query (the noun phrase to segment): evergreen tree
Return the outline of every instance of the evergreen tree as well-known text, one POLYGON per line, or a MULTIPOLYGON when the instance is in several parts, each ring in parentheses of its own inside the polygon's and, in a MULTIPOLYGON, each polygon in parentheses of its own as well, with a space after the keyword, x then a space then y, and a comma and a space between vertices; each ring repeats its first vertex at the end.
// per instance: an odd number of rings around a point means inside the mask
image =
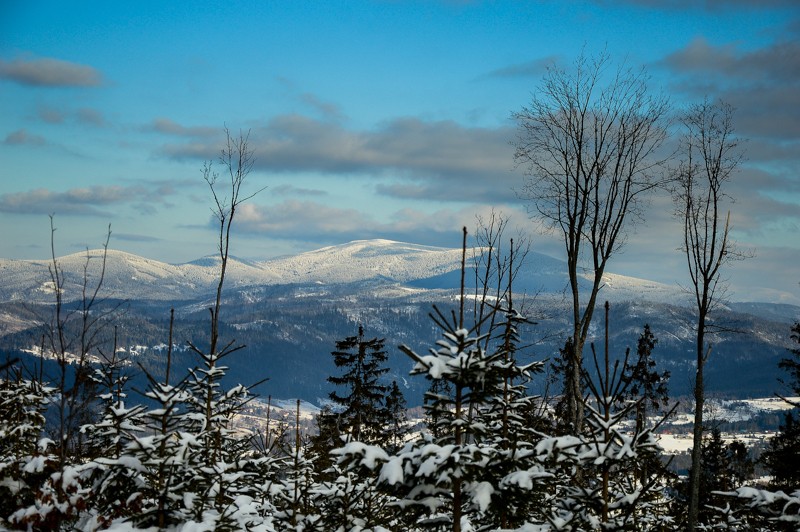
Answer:
POLYGON ((660 450, 652 432, 668 417, 664 416, 652 427, 635 423, 632 433, 626 423, 633 413, 639 410, 646 397, 633 395, 631 389, 632 380, 625 378, 623 368, 628 367, 629 350, 620 365, 619 361, 611 363, 609 352, 609 304, 605 303, 605 340, 603 356, 598 358, 594 343, 591 344, 595 373, 583 372, 584 385, 589 392, 584 404, 586 423, 582 433, 574 436, 576 441, 571 450, 574 454, 565 456, 565 462, 573 466, 572 474, 566 478, 560 478, 551 519, 565 520, 578 529, 590 529, 594 527, 610 530, 634 529, 638 530, 657 529, 668 525, 671 519, 666 515, 668 500, 660 468, 647 467, 643 465, 655 460, 660 450))
MULTIPOLYGON (((761 460, 772 476, 772 488, 786 490, 800 489, 800 420, 793 411, 785 415, 784 423, 779 427, 779 431, 770 441, 768 450, 763 454, 761 460)), ((782 359, 778 366, 788 372, 790 377, 789 382, 781 380, 796 396, 800 396, 800 345, 789 349, 792 357, 782 359)), ((795 344, 800 344, 800 322, 796 322, 792 327, 790 337, 795 344)), ((796 408, 800 405, 792 403, 796 408)))
POLYGON ((331 452, 340 459, 331 467, 331 480, 324 480, 312 489, 319 499, 318 505, 323 530, 392 530, 398 520, 395 506, 396 500, 378 488, 378 478, 373 473, 371 468, 359 464, 359 459, 370 459, 376 452, 384 460, 389 456, 377 446, 371 446, 358 441, 351 441, 331 452))
POLYGON ((104 358, 101 367, 96 369, 93 377, 97 387, 102 392, 99 396, 102 418, 96 423, 84 426, 82 430, 87 434, 89 453, 93 458, 88 467, 91 477, 93 506, 96 511, 95 520, 100 527, 120 517, 129 517, 139 511, 138 499, 129 499, 131 494, 137 493, 142 487, 142 477, 125 454, 127 447, 138 435, 144 431, 143 414, 146 409, 141 405, 127 406, 126 401, 127 395, 126 386, 130 376, 123 372, 125 360, 117 356, 116 341, 112 355, 104 358), (133 506, 129 503, 136 501, 133 506))
POLYGON ((16 526, 41 526, 47 515, 25 513, 28 507, 36 507, 37 499, 41 499, 40 488, 56 470, 57 457, 49 451, 52 441, 41 436, 45 423, 44 410, 54 391, 35 380, 22 379, 22 371, 9 362, 4 371, 4 376, 0 381, 0 528, 12 521, 16 526))
POLYGON ((789 348, 789 352, 792 354, 792 358, 784 358, 779 363, 779 367, 788 372, 790 376, 790 380, 788 383, 782 380, 781 381, 791 389, 795 396, 800 396, 800 322, 796 322, 792 327, 790 337, 792 341, 799 345, 794 348, 789 348))
POLYGON ((628 385, 628 393, 623 400, 640 397, 644 399, 638 403, 636 411, 636 426, 639 431, 643 429, 649 414, 659 412, 668 405, 669 398, 667 385, 670 375, 670 371, 656 372, 656 362, 652 354, 658 342, 649 325, 645 324, 644 329, 638 340, 637 346, 636 359, 630 363, 626 362, 623 372, 623 379, 628 385))
POLYGON ((188 466, 188 458, 192 447, 197 447, 198 443, 187 431, 186 420, 183 414, 187 397, 185 378, 173 385, 167 380, 162 382, 143 369, 148 382, 147 389, 141 393, 155 406, 143 413, 142 418, 147 431, 134 439, 126 446, 125 453, 127 465, 141 476, 141 485, 136 492, 127 493, 126 503, 132 511, 127 518, 135 525, 143 528, 154 527, 162 529, 185 522, 189 517, 185 504, 193 498, 187 484, 193 473, 188 466))
POLYGON ((782 490, 788 493, 792 491, 800 489, 800 422, 793 412, 785 413, 784 423, 780 426, 777 434, 769 440, 768 448, 761 456, 761 461, 771 476, 770 487, 776 490, 782 490))
POLYGON ((333 463, 333 461, 330 455, 330 451, 342 444, 342 436, 338 422, 339 417, 330 405, 325 405, 316 417, 315 422, 317 428, 314 435, 310 437, 309 450, 309 454, 314 456, 313 464, 316 474, 323 478, 330 479, 329 470, 333 463))
POLYGON ((387 436, 385 439, 385 447, 389 450, 394 451, 399 449, 403 444, 406 436, 409 430, 407 426, 406 400, 395 379, 393 380, 385 400, 385 408, 387 420, 386 426, 387 436))
POLYGON ((387 506, 391 499, 377 488, 377 481, 370 469, 354 465, 348 449, 373 445, 395 446, 400 444, 404 433, 405 401, 395 381, 389 388, 379 382, 388 369, 385 365, 387 358, 383 339, 365 339, 363 327, 359 325, 358 334, 336 343, 336 350, 332 352, 336 367, 342 369, 342 375, 328 377, 327 380, 339 388, 329 394, 334 406, 318 415, 319 435, 315 438, 314 447, 321 455, 317 463, 317 471, 321 471, 320 482, 313 490, 319 497, 323 528, 327 530, 346 530, 387 526, 394 512, 389 512, 387 506))
POLYGON ((715 512, 710 507, 717 507, 724 506, 723 498, 713 492, 727 492, 735 489, 730 453, 728 447, 721 437, 721 431, 717 428, 713 428, 710 436, 704 443, 702 449, 702 460, 703 466, 700 487, 700 522, 707 523, 713 521, 712 516, 715 512))
MULTIPOLYGON (((725 492, 719 506, 709 508, 715 514, 709 518, 723 529, 738 527, 742 530, 793 531, 800 529, 800 445, 800 426, 795 412, 788 412, 776 435, 769 442, 768 448, 761 456, 760 461, 771 475, 770 487, 773 491, 744 486, 725 492)), ((744 446, 734 441, 729 447, 732 466, 732 475, 737 485, 752 475, 753 466, 745 452, 744 446)), ((800 349, 790 348, 793 358, 783 359, 778 365, 790 373, 792 381, 782 383, 789 386, 795 394, 800 394, 800 349)), ((795 323, 791 329, 791 339, 800 344, 800 323, 795 323)))
POLYGON ((544 422, 539 397, 529 395, 528 387, 534 375, 542 372, 543 362, 518 365, 516 358, 519 341, 518 326, 528 321, 512 307, 510 285, 507 298, 508 308, 500 309, 505 317, 498 325, 498 350, 502 355, 502 388, 497 395, 490 396, 485 406, 477 409, 477 418, 490 427, 487 436, 481 441, 482 445, 495 450, 487 466, 476 480, 486 486, 492 486, 493 492, 488 506, 474 521, 482 527, 499 527, 504 529, 523 525, 537 507, 541 507, 546 495, 547 487, 541 482, 536 486, 523 486, 509 479, 515 478, 520 471, 535 472, 540 470, 540 465, 530 458, 535 455, 534 445, 543 438, 542 428, 549 428, 549 420, 544 422))
POLYGON ((335 416, 338 432, 348 440, 369 443, 376 443, 385 441, 385 427, 387 420, 385 400, 387 386, 380 383, 380 379, 389 369, 385 366, 388 356, 384 348, 384 339, 365 339, 363 327, 359 326, 358 335, 336 342, 336 350, 332 352, 336 367, 342 369, 342 375, 328 377, 328 381, 345 391, 332 391, 329 396, 336 406, 331 415, 335 416))
POLYGON ((430 379, 431 383, 424 396, 425 425, 435 441, 439 441, 444 437, 446 428, 449 424, 449 420, 452 415, 452 411, 449 407, 453 399, 452 388, 449 381, 445 379, 430 379))
MULTIPOLYGON (((459 310, 448 316, 435 306, 430 316, 444 337, 423 357, 404 345, 399 348, 416 363, 411 373, 423 375, 434 382, 445 381, 452 392, 427 394, 425 408, 433 425, 435 437, 424 437, 408 444, 383 468, 382 475, 387 483, 395 487, 404 486, 406 491, 401 490, 404 506, 417 508, 420 520, 430 526, 448 524, 456 532, 467 526, 491 526, 507 520, 493 518, 497 509, 508 506, 502 495, 515 492, 525 480, 504 481, 510 471, 522 468, 530 472, 539 468, 526 462, 524 467, 517 458, 535 456, 530 450, 518 453, 507 438, 510 433, 511 419, 517 418, 511 410, 525 402, 516 396, 515 377, 521 382, 530 375, 528 369, 517 367, 514 357, 517 341, 516 326, 523 318, 511 309, 509 284, 506 323, 495 319, 500 306, 480 304, 470 328, 465 325, 464 285, 466 238, 465 228, 462 258, 462 283, 459 310), (501 433, 494 439, 493 429, 501 433), (495 334, 499 341, 491 342, 495 334)), ((444 384, 432 389, 446 389, 444 384)))
MULTIPOLYGON (((625 403, 633 402, 637 405, 632 411, 635 423, 635 430, 640 433, 648 426, 648 417, 662 415, 669 404, 668 385, 670 371, 658 372, 653 352, 658 342, 649 325, 645 324, 643 331, 638 340, 635 360, 631 361, 626 358, 621 379, 626 386, 626 392, 619 395, 620 407, 625 403)), ((650 451, 641 452, 636 467, 643 483, 654 474, 662 481, 671 482, 674 476, 667 468, 659 452, 650 451)), ((659 416, 660 424, 665 420, 659 416)))
POLYGON ((733 483, 736 487, 743 486, 747 481, 751 481, 755 476, 755 464, 750 452, 745 444, 738 440, 731 442, 728 446, 730 458, 733 483))
POLYGON ((473 507, 480 512, 487 510, 494 487, 479 480, 479 476, 489 465, 494 449, 479 444, 489 429, 481 420, 469 415, 471 404, 477 408, 487 404, 487 397, 499 393, 502 380, 501 365, 502 353, 487 354, 482 347, 482 337, 473 336, 474 331, 459 326, 458 319, 455 315, 450 320, 434 305, 433 321, 443 330, 443 338, 437 342, 438 349, 431 349, 431 354, 422 356, 405 346, 399 348, 416 362, 411 374, 421 374, 433 379, 446 379, 452 387, 454 396, 431 401, 425 407, 441 416, 437 427, 443 432, 437 441, 424 437, 405 446, 392 464, 394 468, 401 468, 404 474, 390 476, 387 481, 396 488, 404 486, 401 492, 404 506, 414 507, 423 514, 418 518, 428 526, 439 526, 446 523, 456 532, 460 531, 465 510, 469 513, 473 507))
POLYGON ((253 397, 248 386, 238 385, 226 390, 221 382, 228 368, 220 363, 223 359, 245 346, 234 347, 231 342, 218 352, 206 353, 190 344, 192 348, 201 358, 201 366, 190 370, 187 386, 185 425, 197 444, 188 448, 188 467, 194 473, 187 486, 195 497, 189 509, 194 519, 202 522, 214 518, 216 530, 236 530, 239 524, 232 515, 239 509, 236 502, 239 496, 255 497, 253 473, 245 467, 249 459, 247 452, 251 449, 249 438, 238 434, 232 427, 233 419, 253 397))
MULTIPOLYGON (((575 401, 573 397, 574 391, 574 387, 569 384, 568 375, 572 375, 575 358, 573 355, 574 346, 572 337, 568 337, 563 348, 560 347, 558 356, 554 357, 550 364, 551 374, 550 384, 558 384, 560 381, 562 393, 555 402, 553 407, 555 420, 554 427, 557 434, 574 434, 578 431, 570 424, 568 412, 569 406, 575 401)), ((577 400, 582 402, 582 397, 577 400)))
MULTIPOLYGON (((462 282, 459 308, 448 315, 435 306, 430 316, 443 335, 428 355, 420 355, 404 345, 399 348, 416 363, 411 373, 423 375, 433 383, 426 397, 425 407, 431 432, 411 441, 382 466, 379 477, 401 499, 397 504, 406 509, 419 527, 440 529, 446 527, 453 530, 485 529, 512 524, 524 524, 527 510, 538 502, 531 491, 547 475, 537 462, 537 454, 531 441, 535 437, 521 422, 530 405, 524 385, 538 366, 518 366, 515 357, 518 341, 517 326, 526 320, 512 308, 510 279, 514 273, 513 261, 495 264, 489 257, 485 261, 504 273, 498 282, 501 286, 507 282, 501 298, 487 298, 488 274, 480 281, 470 324, 465 324, 464 266, 466 251, 466 229, 462 259, 462 282)), ((377 455, 365 451, 364 456, 377 455)))
MULTIPOLYGON (((296 422, 294 430, 294 443, 287 442, 282 456, 273 464, 279 467, 279 475, 265 492, 272 507, 272 517, 276 530, 324 531, 324 524, 317 502, 320 497, 316 490, 319 485, 317 474, 315 459, 319 457, 309 441, 301 437, 299 426, 296 422)), ((300 399, 297 399, 297 419, 299 420, 300 399)), ((326 469, 330 467, 330 459, 326 463, 326 469)))

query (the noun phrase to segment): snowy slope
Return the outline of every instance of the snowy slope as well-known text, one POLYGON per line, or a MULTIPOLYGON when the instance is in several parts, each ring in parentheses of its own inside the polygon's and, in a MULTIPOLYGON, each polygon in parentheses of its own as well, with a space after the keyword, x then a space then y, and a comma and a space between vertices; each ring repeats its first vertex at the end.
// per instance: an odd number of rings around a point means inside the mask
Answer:
MULTIPOLYGON (((335 341, 353 333, 353 323, 365 323, 371 334, 387 338, 387 346, 407 345, 425 350, 432 340, 428 314, 432 302, 444 308, 454 303, 460 281, 461 250, 430 247, 384 240, 358 241, 282 258, 258 262, 231 259, 225 285, 224 320, 229 333, 249 347, 240 354, 232 370, 238 380, 248 381, 253 373, 272 377, 267 388, 274 397, 300 396, 308 401, 326 395, 325 378, 331 374, 330 350, 335 341)), ((154 345, 165 341, 164 318, 168 307, 176 308, 180 339, 202 340, 219 272, 219 259, 210 256, 186 264, 168 264, 110 250, 102 297, 127 299, 126 312, 118 318, 130 345, 154 345)), ((672 390, 681 395, 692 373, 692 307, 673 304, 686 298, 677 287, 607 273, 597 303, 610 300, 610 348, 620 355, 635 342, 647 322, 659 340, 660 364, 674 376, 672 390)), ((720 317, 748 334, 717 339, 707 374, 712 388, 737 396, 772 393, 776 380, 777 362, 786 355, 789 326, 800 314, 800 307, 763 304, 735 304, 720 317)), ((515 283, 516 300, 536 322, 525 331, 532 339, 531 356, 545 358, 557 353, 569 324, 570 311, 565 263, 559 259, 531 252, 515 283)), ((39 343, 41 332, 35 325, 50 318, 48 311, 26 303, 53 303, 54 297, 47 261, 0 260, 0 336, 9 337, 8 345, 26 349, 39 343)), ((86 253, 80 253, 58 259, 67 279, 64 296, 67 301, 80 297, 86 253)), ((391 364, 393 378, 404 379, 410 370, 405 356, 395 351, 391 364)), ((604 336, 602 316, 598 314, 589 332, 590 341, 599 342, 604 336)), ((89 261, 89 278, 94 278, 101 263, 95 251, 89 261)), ((468 277, 468 291, 474 290, 474 277, 468 277)), ((466 253, 471 265, 472 250, 466 253)))
MULTIPOLYGON (((461 249, 440 248, 385 240, 361 240, 286 257, 258 262, 230 259, 226 282, 228 291, 253 286, 296 284, 329 285, 377 281, 385 283, 388 290, 393 285, 406 284, 417 289, 455 289, 460 281, 461 249)), ((123 252, 110 250, 108 254, 103 293, 105 297, 144 300, 185 300, 205 297, 214 289, 219 273, 219 259, 213 256, 178 265, 164 263, 123 252)), ((54 293, 49 271, 50 261, 0 259, 0 301, 52 301, 54 293)), ((528 256, 515 285, 515 290, 531 293, 563 293, 567 287, 566 267, 563 261, 533 251, 528 256)), ((608 273, 604 278, 605 285, 599 297, 613 301, 648 299, 678 304, 686 298, 677 287, 608 273)), ((64 296, 65 302, 80 298, 87 251, 59 258, 58 262, 65 275, 64 296)), ((102 254, 100 250, 89 251, 88 271, 90 279, 96 279, 99 274, 102 254)), ((467 264, 471 264, 475 250, 467 250, 467 264)))
POLYGON ((381 278, 401 282, 406 282, 452 271, 459 268, 461 257, 461 250, 423 246, 386 240, 360 240, 341 245, 327 247, 290 257, 271 260, 262 263, 263 267, 275 273, 283 282, 294 283, 344 283, 381 278))
MULTIPOLYGON (((166 300, 173 299, 191 299, 209 292, 218 280, 219 270, 219 260, 214 258, 178 265, 168 264, 119 251, 108 250, 102 294, 105 298, 166 300)), ((5 301, 23 300, 33 302, 49 302, 54 300, 54 285, 51 279, 52 262, 45 260, 16 260, 0 259, 0 300, 5 301)), ((85 271, 89 280, 88 286, 92 288, 102 272, 102 250, 91 250, 58 258, 58 265, 64 276, 63 295, 65 302, 81 298, 85 271)), ((235 259, 230 259, 227 282, 229 288, 257 284, 266 284, 276 280, 270 272, 235 259)))

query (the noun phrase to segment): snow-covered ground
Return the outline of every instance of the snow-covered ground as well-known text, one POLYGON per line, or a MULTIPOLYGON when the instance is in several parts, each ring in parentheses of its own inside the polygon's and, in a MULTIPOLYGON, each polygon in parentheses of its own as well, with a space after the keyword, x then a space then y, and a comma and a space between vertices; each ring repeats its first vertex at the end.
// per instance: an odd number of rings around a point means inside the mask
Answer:
MULTIPOLYGON (((761 413, 785 411, 793 408, 792 403, 800 405, 800 397, 791 397, 787 398, 792 404, 780 397, 767 397, 763 398, 741 399, 731 400, 709 399, 706 403, 704 418, 710 421, 716 420, 729 422, 746 421, 753 418, 761 413)), ((691 425, 695 419, 692 413, 682 413, 670 419, 670 425, 691 425)))
MULTIPOLYGON (((662 434, 658 436, 659 443, 664 450, 666 454, 676 454, 690 451, 692 447, 692 434, 688 433, 684 434, 662 434)), ((749 448, 759 444, 774 434, 762 433, 730 434, 722 432, 721 437, 727 444, 735 441, 739 441, 743 443, 749 448)))
MULTIPOLYGON (((705 417, 707 421, 746 421, 761 413, 777 412, 791 410, 793 405, 780 397, 767 397, 738 400, 724 400, 712 399, 708 401, 705 417)), ((684 413, 676 416, 669 421, 672 426, 686 426, 686 431, 659 434, 659 442, 665 452, 672 454, 689 451, 692 447, 692 437, 690 429, 694 419, 692 413, 684 413)), ((762 432, 729 434, 722 432, 722 439, 728 443, 737 440, 750 447, 758 444, 775 434, 762 432)), ((789 397, 788 400, 800 405, 800 397, 789 397)))

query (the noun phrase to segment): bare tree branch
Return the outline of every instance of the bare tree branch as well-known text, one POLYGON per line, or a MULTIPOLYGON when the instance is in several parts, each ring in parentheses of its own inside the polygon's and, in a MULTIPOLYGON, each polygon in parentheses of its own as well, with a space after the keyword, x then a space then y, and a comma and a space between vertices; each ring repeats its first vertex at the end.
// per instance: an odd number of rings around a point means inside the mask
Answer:
POLYGON ((519 125, 519 133, 515 143, 515 162, 526 167, 527 179, 519 195, 530 203, 530 212, 544 230, 553 230, 562 234, 567 257, 573 313, 572 343, 576 360, 568 380, 570 396, 568 414, 575 430, 580 430, 582 418, 580 371, 582 366, 582 354, 607 262, 624 245, 628 226, 641 219, 647 194, 667 183, 667 174, 662 170, 666 161, 658 155, 667 133, 669 107, 666 98, 648 95, 646 73, 622 67, 610 73, 610 59, 606 53, 595 58, 579 57, 571 71, 551 67, 529 105, 513 115, 519 125), (584 273, 587 264, 591 286, 584 300, 578 284, 584 273))
POLYGON ((727 283, 721 272, 731 261, 746 258, 747 254, 737 249, 730 237, 730 211, 725 212, 725 202, 730 199, 724 188, 742 159, 739 139, 735 136, 732 123, 733 109, 728 103, 706 101, 690 108, 681 119, 685 132, 681 142, 683 156, 676 173, 677 186, 674 195, 676 214, 683 222, 684 233, 683 246, 697 311, 696 336, 696 368, 694 388, 695 409, 688 523, 688 530, 696 529, 699 512, 699 496, 702 467, 702 449, 704 393, 704 368, 712 350, 712 344, 707 341, 707 336, 727 329, 711 322, 710 317, 727 292, 727 283))

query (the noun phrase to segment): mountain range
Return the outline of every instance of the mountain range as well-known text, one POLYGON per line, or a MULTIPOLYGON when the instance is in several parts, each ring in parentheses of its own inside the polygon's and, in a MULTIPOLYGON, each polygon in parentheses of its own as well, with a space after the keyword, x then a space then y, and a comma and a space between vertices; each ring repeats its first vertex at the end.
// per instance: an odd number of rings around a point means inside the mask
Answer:
MULTIPOLYGON (((228 359, 230 378, 246 383, 269 378, 258 392, 276 397, 299 397, 318 404, 332 390, 325 379, 335 371, 330 354, 336 341, 355 334, 360 323, 368 336, 385 338, 392 378, 404 385, 411 404, 418 403, 428 383, 407 376, 412 364, 396 347, 402 343, 422 352, 433 346, 438 334, 428 316, 432 303, 446 309, 457 305, 462 250, 380 240, 352 242, 264 262, 230 258, 225 280, 221 335, 248 346, 228 359)), ((219 257, 210 256, 177 266, 109 249, 101 288, 102 306, 118 309, 112 314, 121 346, 132 360, 154 372, 162 371, 170 307, 176 311, 175 332, 176 345, 188 339, 199 346, 207 334, 208 314, 219 277, 219 257)), ((713 317, 716 324, 738 332, 716 336, 706 375, 710 392, 737 397, 768 395, 779 390, 777 362, 787 354, 790 324, 800 318, 800 307, 784 304, 723 302, 713 317)), ((655 353, 660 367, 671 372, 671 390, 677 395, 688 394, 693 371, 693 315, 690 296, 679 287, 608 273, 598 301, 610 301, 610 345, 615 358, 634 346, 646 322, 660 340, 655 353)), ((523 356, 539 361, 554 357, 568 334, 571 309, 567 296, 566 262, 530 251, 514 282, 515 301, 534 322, 522 331, 527 348, 523 356)), ((51 276, 52 261, 0 259, 0 352, 24 354, 40 343, 43 327, 50 322, 55 291, 51 276)), ((92 287, 103 268, 102 252, 95 250, 56 259, 63 276, 62 297, 67 307, 81 300, 85 278, 92 287)), ((474 291, 473 259, 481 250, 467 249, 467 292, 474 291)), ((602 313, 597 312, 590 335, 599 345, 602 313)), ((176 351, 176 364, 193 365, 188 349, 176 351)), ((544 389, 544 375, 538 388, 544 389)))

